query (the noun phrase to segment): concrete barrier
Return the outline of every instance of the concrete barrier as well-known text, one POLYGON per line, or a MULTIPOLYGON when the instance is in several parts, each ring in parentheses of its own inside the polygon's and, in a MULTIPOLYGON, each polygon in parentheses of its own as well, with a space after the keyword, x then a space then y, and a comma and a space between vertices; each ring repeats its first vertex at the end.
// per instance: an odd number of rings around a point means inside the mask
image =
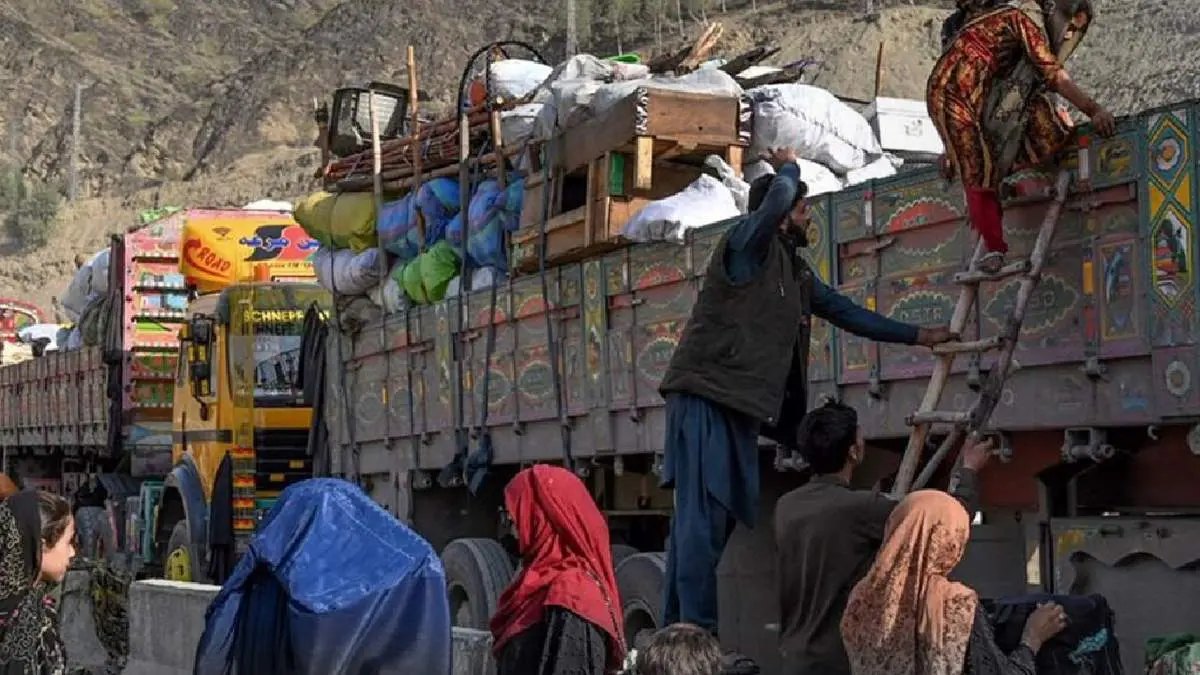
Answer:
POLYGON ((131 583, 128 604, 129 626, 129 659, 122 675, 188 675, 192 673, 196 648, 204 628, 206 610, 221 587, 211 585, 177 582, 162 580, 147 580, 131 583))
MULTIPOLYGON (((130 587, 129 608, 129 660, 122 675, 189 675, 192 671, 196 648, 203 631, 206 609, 219 590, 217 586, 156 580, 134 582, 130 587)), ((455 627, 453 631, 453 675, 494 675, 494 664, 490 654, 491 636, 487 632, 455 627)))

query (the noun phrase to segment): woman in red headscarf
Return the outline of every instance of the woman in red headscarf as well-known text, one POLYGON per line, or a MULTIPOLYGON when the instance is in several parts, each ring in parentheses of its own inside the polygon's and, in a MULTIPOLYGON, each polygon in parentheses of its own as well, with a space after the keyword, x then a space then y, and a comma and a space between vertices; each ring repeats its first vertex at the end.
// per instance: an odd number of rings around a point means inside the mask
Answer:
POLYGON ((620 670, 625 653, 620 602, 612 561, 607 523, 583 483, 571 471, 548 465, 536 465, 520 472, 505 489, 505 504, 514 526, 522 563, 516 578, 503 594, 491 623, 498 675, 603 675, 620 670))

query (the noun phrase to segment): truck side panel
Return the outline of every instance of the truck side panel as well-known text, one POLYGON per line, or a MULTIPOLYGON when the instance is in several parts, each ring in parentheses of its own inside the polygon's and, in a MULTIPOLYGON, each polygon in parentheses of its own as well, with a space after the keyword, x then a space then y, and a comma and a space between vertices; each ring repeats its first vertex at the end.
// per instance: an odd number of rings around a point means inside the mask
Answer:
POLYGON ((108 435, 107 372, 101 347, 88 347, 74 352, 53 352, 29 361, 0 368, 0 447, 14 454, 47 454, 60 450, 69 456, 103 452, 108 435))
POLYGON ((124 450, 130 454, 132 476, 164 476, 171 468, 173 387, 176 374, 179 328, 187 317, 187 289, 178 265, 180 231, 187 217, 187 211, 174 214, 125 235, 120 258, 122 262, 123 320, 120 332, 113 335, 118 341, 109 346, 121 357, 120 373, 124 386, 121 393, 122 427, 124 450))
MULTIPOLYGON (((685 244, 646 243, 547 271, 547 304, 538 274, 511 279, 495 293, 495 345, 489 357, 486 345, 491 301, 487 290, 469 294, 462 309, 457 298, 389 318, 353 337, 342 336, 344 374, 331 348, 330 388, 344 384, 355 419, 354 439, 407 453, 397 469, 441 467, 464 445, 473 450, 478 441, 456 441, 455 426, 472 429, 481 423, 484 373, 488 372, 488 424, 500 463, 558 458, 562 447, 546 340, 545 309, 549 304, 559 354, 561 387, 574 453, 661 452, 663 419, 657 387, 695 298, 708 260, 729 222, 694 231, 685 244), (469 364, 458 382, 455 355, 469 364), (461 416, 454 413, 458 393, 465 399, 461 416)), ((1195 340, 1197 292, 1192 229, 1200 203, 1196 195, 1197 105, 1188 103, 1126 119, 1113 139, 1088 138, 1082 173, 1077 152, 1065 160, 1077 178, 1044 278, 1027 316, 1016 357, 1021 367, 1011 378, 993 420, 998 429, 1025 429, 1157 423, 1174 416, 1200 413, 1200 390, 1191 383, 1200 359, 1195 340)), ((919 170, 814 199, 808 260, 817 272, 855 301, 900 320, 927 325, 948 322, 959 290, 952 280, 970 254, 971 241, 960 190, 929 170, 919 170)), ((873 344, 816 320, 809 358, 813 395, 832 393, 858 406, 870 437, 906 436, 904 417, 917 408, 934 360, 926 351, 912 347, 873 344)), ((1041 221, 1052 176, 1028 171, 1011 179, 1005 229, 1015 258, 1027 253, 1041 221)), ((967 332, 994 336, 1001 328, 1014 298, 1017 280, 984 286, 981 316, 967 332)), ((943 399, 948 407, 964 409, 973 399, 970 376, 988 371, 991 355, 973 365, 962 359, 943 399)))
MULTIPOLYGON (((1143 187, 1137 122, 1129 121, 1115 138, 1092 144, 1088 152, 1089 184, 1077 184, 1058 231, 1042 282, 1029 307, 1015 356, 1023 369, 1010 381, 993 422, 1001 428, 1037 428, 1070 425, 1097 425, 1110 421, 1148 422, 1149 410, 1105 416, 1106 402, 1112 403, 1137 380, 1144 380, 1145 360, 1137 368, 1125 362, 1109 366, 1119 386, 1106 387, 1099 370, 1107 359, 1149 356, 1145 327, 1136 319, 1146 311, 1144 297, 1138 295, 1138 274, 1145 266, 1139 254, 1139 188, 1143 187), (1061 404, 1046 398, 1061 397, 1061 404)), ((841 289, 850 298, 900 320, 926 325, 948 323, 960 290, 952 278, 970 256, 972 244, 959 191, 932 174, 919 174, 837 194, 833 198, 840 252, 841 289)), ((867 424, 871 436, 905 435, 904 417, 916 408, 935 359, 922 348, 875 344, 852 335, 841 335, 840 393, 870 412, 867 424)), ((1009 182, 1012 194, 1006 209, 1006 233, 1013 259, 1028 255, 1042 219, 1044 190, 1052 176, 1026 171, 1009 182)), ((968 325, 967 338, 994 336, 1002 331, 1020 282, 1017 278, 983 286, 980 316, 968 325)), ((995 358, 990 354, 975 362, 959 358, 956 371, 976 377, 990 368, 995 358)), ((943 399, 955 409, 965 409, 975 398, 959 381, 943 399)))

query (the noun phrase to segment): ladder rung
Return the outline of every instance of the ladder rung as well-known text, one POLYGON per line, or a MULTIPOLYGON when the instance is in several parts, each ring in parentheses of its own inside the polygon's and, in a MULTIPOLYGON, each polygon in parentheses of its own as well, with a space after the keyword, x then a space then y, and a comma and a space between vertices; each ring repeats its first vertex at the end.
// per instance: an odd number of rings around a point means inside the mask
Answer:
POLYGON ((973 353, 983 352, 998 348, 1003 345, 1004 341, 1000 335, 973 341, 962 341, 942 343, 934 346, 932 351, 936 354, 950 354, 973 353))
POLYGON ((1031 262, 1026 259, 1007 264, 996 273, 992 274, 977 270, 957 273, 953 279, 956 284, 974 284, 986 281, 995 281, 1027 273, 1031 268, 1031 262))
POLYGON ((967 423, 970 419, 970 412, 942 411, 929 411, 927 412, 917 412, 908 416, 907 421, 908 425, 913 426, 924 424, 950 424, 957 425, 967 423))

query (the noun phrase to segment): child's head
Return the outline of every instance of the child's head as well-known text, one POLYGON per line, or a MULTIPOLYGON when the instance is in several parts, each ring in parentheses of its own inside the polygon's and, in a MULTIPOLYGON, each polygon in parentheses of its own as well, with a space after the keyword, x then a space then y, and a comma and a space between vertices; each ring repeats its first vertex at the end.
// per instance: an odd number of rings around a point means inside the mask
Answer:
POLYGON ((638 653, 636 675, 721 675, 721 652, 717 640, 705 630, 692 624, 679 623, 667 627, 657 632, 638 653))

